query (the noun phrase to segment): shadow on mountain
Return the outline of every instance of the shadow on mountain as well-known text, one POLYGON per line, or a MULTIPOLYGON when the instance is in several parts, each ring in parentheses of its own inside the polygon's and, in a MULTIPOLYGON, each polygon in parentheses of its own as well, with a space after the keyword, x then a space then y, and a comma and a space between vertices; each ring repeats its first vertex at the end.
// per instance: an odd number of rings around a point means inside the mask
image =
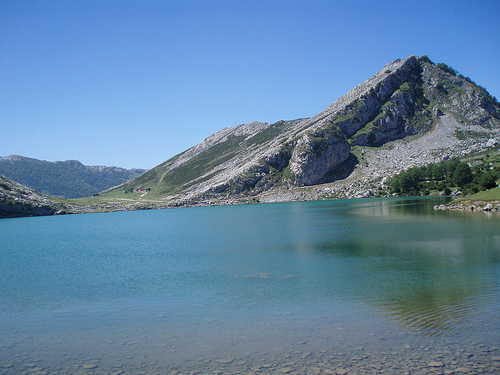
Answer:
POLYGON ((354 170, 359 163, 358 158, 352 153, 350 153, 348 158, 335 169, 327 173, 321 183, 328 183, 347 178, 354 170))

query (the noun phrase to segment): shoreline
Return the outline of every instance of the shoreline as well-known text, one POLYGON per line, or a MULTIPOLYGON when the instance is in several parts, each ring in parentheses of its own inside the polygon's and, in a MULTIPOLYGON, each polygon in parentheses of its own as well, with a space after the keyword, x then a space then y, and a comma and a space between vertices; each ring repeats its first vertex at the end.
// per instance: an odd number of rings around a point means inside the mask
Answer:
POLYGON ((489 212, 500 212, 500 200, 478 200, 464 199, 457 202, 453 202, 446 204, 438 205, 434 206, 434 210, 448 210, 452 211, 489 212))

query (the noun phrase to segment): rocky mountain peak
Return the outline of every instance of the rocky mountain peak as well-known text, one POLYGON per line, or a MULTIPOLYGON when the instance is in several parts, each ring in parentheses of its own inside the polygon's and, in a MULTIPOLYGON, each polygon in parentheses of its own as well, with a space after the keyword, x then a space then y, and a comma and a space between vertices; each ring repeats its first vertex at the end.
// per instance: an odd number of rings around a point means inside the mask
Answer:
POLYGON ((356 86, 355 88, 342 96, 325 109, 324 111, 317 115, 317 117, 338 113, 357 101, 362 99, 369 95, 371 89, 381 91, 381 96, 386 96, 390 92, 392 88, 408 79, 409 74, 419 65, 419 59, 415 54, 409 57, 402 60, 399 59, 387 64, 370 78, 356 86))

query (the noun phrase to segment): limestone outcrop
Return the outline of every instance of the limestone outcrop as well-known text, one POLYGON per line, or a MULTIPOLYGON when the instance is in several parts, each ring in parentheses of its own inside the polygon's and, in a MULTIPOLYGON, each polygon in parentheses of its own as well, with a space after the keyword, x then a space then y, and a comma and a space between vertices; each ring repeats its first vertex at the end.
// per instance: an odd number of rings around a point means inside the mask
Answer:
POLYGON ((313 185, 323 181, 328 173, 333 170, 348 158, 350 151, 350 146, 341 130, 336 125, 329 125, 304 134, 296 143, 289 165, 291 175, 290 182, 296 185, 302 186, 307 185, 313 185))
POLYGON ((46 196, 15 182, 8 179, 0 175, 0 218, 11 217, 40 216, 52 215, 58 213, 62 213, 63 205, 55 202, 51 200, 46 196))

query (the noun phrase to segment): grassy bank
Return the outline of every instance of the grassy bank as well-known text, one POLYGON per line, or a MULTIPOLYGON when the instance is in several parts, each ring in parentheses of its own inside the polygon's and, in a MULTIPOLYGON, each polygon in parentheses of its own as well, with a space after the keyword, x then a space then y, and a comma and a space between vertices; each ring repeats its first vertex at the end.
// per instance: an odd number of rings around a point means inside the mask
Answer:
POLYGON ((500 203, 500 186, 495 188, 484 191, 479 192, 473 195, 468 196, 464 198, 457 200, 457 202, 464 201, 499 201, 500 203))

